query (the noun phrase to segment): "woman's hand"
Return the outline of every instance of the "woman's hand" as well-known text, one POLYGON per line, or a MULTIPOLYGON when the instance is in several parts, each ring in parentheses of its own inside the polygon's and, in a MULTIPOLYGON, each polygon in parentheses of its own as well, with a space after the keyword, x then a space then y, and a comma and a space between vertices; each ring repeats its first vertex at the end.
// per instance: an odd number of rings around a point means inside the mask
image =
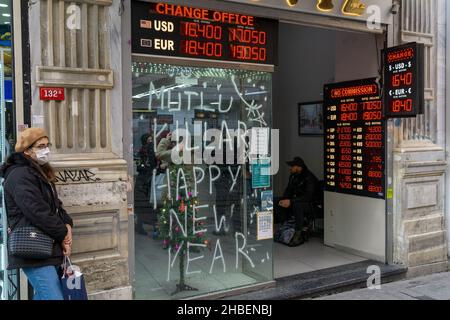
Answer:
POLYGON ((63 245, 67 245, 72 246, 72 227, 68 224, 66 224, 66 226, 68 230, 67 234, 64 240, 63 241, 63 245))
POLYGON ((64 256, 70 257, 71 253, 71 245, 68 245, 63 243, 62 245, 63 251, 64 256))

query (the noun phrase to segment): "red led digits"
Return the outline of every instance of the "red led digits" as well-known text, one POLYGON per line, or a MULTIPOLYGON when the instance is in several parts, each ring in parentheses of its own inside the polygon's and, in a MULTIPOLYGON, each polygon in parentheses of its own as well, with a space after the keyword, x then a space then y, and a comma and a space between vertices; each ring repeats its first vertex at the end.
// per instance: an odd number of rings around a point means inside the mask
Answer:
POLYGON ((373 133, 380 133, 384 132, 381 130, 383 130, 382 126, 372 126, 367 128, 368 130, 368 132, 373 133))
POLYGON ((382 148, 382 142, 380 141, 365 141, 365 147, 368 148, 382 148))
POLYGON ((411 99, 403 99, 405 100, 399 99, 395 99, 397 100, 393 100, 391 106, 391 111, 396 113, 403 112, 411 112, 413 107, 413 100, 411 99))
POLYGON ((408 86, 412 85, 413 77, 413 76, 412 72, 408 72, 406 73, 396 74, 392 76, 392 85, 394 88, 402 86, 408 86))
POLYGON ((368 186, 368 188, 369 193, 370 192, 377 193, 381 193, 383 191, 383 187, 381 186, 372 185, 368 186))
POLYGON ((203 24, 191 22, 181 22, 181 35, 196 38, 200 37, 205 39, 222 40, 222 26, 217 26, 210 24, 203 24))
POLYGON ((341 153, 344 154, 352 154, 352 149, 350 148, 341 148, 341 153))
POLYGON ((267 49, 259 46, 263 46, 267 44, 267 33, 264 31, 244 29, 242 28, 228 28, 229 34, 230 49, 231 51, 231 57, 238 60, 256 61, 265 62, 267 59, 267 49), (232 43, 237 42, 239 43, 232 43))
POLYGON ((352 167, 352 163, 350 162, 339 162, 338 165, 339 168, 350 168, 352 167))
POLYGON ((357 121, 358 119, 358 114, 357 112, 353 112, 351 113, 343 113, 341 114, 341 118, 340 120, 344 122, 353 121, 357 121))
POLYGON ((382 102, 380 101, 371 101, 369 102, 363 102, 363 110, 365 111, 382 110, 382 102))
POLYGON ((368 111, 363 113, 363 120, 368 121, 374 121, 381 120, 382 118, 382 112, 380 111, 368 111))
POLYGON ((344 148, 346 147, 351 148, 352 144, 351 145, 351 141, 340 141, 339 143, 339 147, 344 148))
POLYGON ((341 103, 340 110, 342 112, 356 112, 358 109, 358 103, 343 103, 342 105, 341 103))
POLYGON ((340 188, 345 189, 352 189, 352 184, 347 182, 342 182, 340 183, 339 184, 340 188))
POLYGON ((367 134, 365 138, 367 140, 381 141, 382 139, 382 134, 367 134))
POLYGON ((229 41, 232 42, 238 42, 247 44, 264 45, 266 44, 267 40, 267 36, 266 32, 262 31, 255 30, 251 30, 239 28, 229 28, 229 41))
POLYGON ((339 140, 350 140, 352 139, 352 135, 350 134, 339 134, 338 137, 339 140))
POLYGON ((382 178, 383 174, 381 171, 374 171, 370 170, 368 173, 368 177, 373 178, 382 178))
POLYGON ((380 156, 374 156, 371 158, 371 162, 378 163, 382 163, 383 161, 382 157, 380 156))
POLYGON ((339 168, 338 173, 341 175, 350 175, 352 174, 352 170, 351 169, 347 169, 339 168))
POLYGON ((337 130, 338 133, 350 133, 352 132, 352 128, 350 127, 338 127, 337 130))
POLYGON ((240 45, 231 44, 230 46, 231 50, 231 54, 232 58, 241 60, 264 61, 266 61, 267 57, 267 52, 266 48, 254 47, 250 46, 240 45))
POLYGON ((222 56, 222 44, 220 43, 209 42, 205 42, 193 40, 186 40, 182 42, 181 49, 182 53, 194 56, 220 57, 222 56))

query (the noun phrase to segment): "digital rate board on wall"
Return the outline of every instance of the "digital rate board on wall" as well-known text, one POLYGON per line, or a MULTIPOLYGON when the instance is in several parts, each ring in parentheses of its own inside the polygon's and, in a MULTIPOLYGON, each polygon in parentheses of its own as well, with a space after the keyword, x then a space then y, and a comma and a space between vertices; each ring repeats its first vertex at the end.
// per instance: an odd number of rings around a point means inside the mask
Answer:
POLYGON ((328 191, 384 199, 385 195, 385 123, 383 119, 383 108, 378 84, 375 78, 347 82, 328 84, 324 86, 325 154, 324 168, 325 172, 325 190, 328 191))
POLYGON ((134 54, 156 55, 240 62, 273 65, 277 62, 276 50, 277 46, 278 21, 244 14, 215 11, 202 8, 195 8, 163 3, 153 3, 138 1, 132 1, 132 50, 134 54))
POLYGON ((385 114, 386 118, 395 118, 412 117, 423 113, 424 97, 424 45, 416 43, 409 43, 399 46, 385 49, 383 53, 384 64, 384 96, 385 114))

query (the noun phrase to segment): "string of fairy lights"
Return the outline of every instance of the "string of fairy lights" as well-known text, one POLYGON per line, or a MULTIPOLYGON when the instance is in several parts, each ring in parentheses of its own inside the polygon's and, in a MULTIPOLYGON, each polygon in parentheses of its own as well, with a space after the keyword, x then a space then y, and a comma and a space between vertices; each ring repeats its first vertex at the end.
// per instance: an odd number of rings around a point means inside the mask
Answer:
POLYGON ((267 72, 257 71, 250 71, 233 69, 219 68, 211 68, 184 66, 180 66, 165 64, 146 62, 135 62, 132 63, 132 73, 137 77, 143 74, 166 75, 170 77, 189 77, 200 78, 204 77, 211 78, 229 78, 232 76, 249 79, 256 81, 271 81, 271 74, 267 72))

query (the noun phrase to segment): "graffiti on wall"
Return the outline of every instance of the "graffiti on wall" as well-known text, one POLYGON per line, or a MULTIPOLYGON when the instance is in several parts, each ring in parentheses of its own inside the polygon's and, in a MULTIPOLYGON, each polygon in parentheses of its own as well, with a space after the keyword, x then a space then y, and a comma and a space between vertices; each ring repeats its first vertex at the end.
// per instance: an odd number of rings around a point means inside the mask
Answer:
POLYGON ((65 170, 57 172, 56 176, 57 180, 57 182, 62 183, 87 182, 97 182, 102 180, 96 176, 96 174, 93 169, 65 169, 65 170))

